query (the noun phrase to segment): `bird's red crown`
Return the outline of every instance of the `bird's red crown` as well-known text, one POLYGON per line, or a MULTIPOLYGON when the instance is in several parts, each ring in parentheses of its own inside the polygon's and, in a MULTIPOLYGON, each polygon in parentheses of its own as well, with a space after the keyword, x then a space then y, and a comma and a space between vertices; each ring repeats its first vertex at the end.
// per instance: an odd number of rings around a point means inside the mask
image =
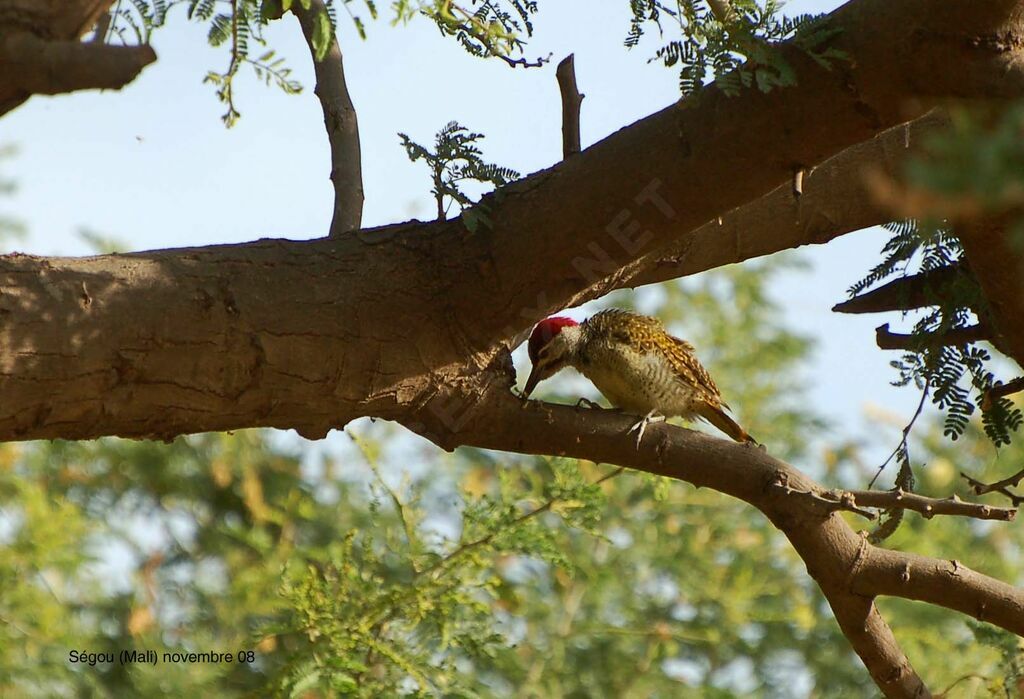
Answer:
POLYGON ((546 345, 565 327, 570 326, 576 326, 580 324, 571 318, 559 316, 555 316, 544 319, 538 323, 531 334, 528 343, 528 353, 532 363, 536 363, 540 351, 546 345))

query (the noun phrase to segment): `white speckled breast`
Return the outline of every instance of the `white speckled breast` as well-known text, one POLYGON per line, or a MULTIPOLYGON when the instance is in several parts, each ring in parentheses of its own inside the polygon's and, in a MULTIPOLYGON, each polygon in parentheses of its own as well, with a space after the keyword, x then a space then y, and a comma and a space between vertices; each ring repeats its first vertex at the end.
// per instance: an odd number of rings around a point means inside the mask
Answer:
POLYGON ((679 380, 668 361, 657 352, 642 353, 627 344, 590 341, 581 348, 575 367, 594 384, 612 405, 642 416, 652 410, 667 416, 679 416, 690 418, 694 416, 693 400, 696 394, 690 386, 679 380))

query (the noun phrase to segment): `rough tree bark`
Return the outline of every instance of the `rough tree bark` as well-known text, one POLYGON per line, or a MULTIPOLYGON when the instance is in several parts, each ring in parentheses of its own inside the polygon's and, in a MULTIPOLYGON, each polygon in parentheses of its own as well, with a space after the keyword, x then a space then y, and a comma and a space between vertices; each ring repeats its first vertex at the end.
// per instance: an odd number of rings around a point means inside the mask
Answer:
MULTIPOLYGON (((875 549, 834 513, 843 508, 797 471, 761 452, 675 428, 658 427, 640 451, 623 434, 629 418, 519 401, 512 394, 508 342, 545 314, 619 286, 663 279, 829 237, 886 219, 868 206, 802 229, 819 175, 811 171, 799 204, 779 208, 777 187, 788 184, 795 170, 806 169, 897 124, 921 117, 936 101, 948 98, 1017 98, 1024 92, 1024 0, 853 0, 830 17, 839 32, 832 41, 852 59, 827 71, 792 46, 782 49, 800 79, 797 88, 727 98, 714 87, 638 122, 558 165, 514 184, 484 201, 494 225, 471 234, 460 222, 408 223, 310 242, 266 240, 245 244, 72 259, 11 255, 0 259, 0 439, 87 438, 105 435, 168 438, 185 433, 259 426, 293 428, 313 438, 364 414, 396 419, 448 449, 465 444, 530 453, 564 454, 625 465, 709 486, 754 504, 789 537, 834 608, 838 622, 887 696, 928 696, 873 604, 875 594, 893 594, 946 606, 1024 634, 1022 591, 949 563, 875 549), (765 236, 749 247, 737 236, 714 235, 718 216, 741 218, 758 209, 793 225, 796 236, 765 236)), ((831 162, 845 186, 856 187, 858 158, 896 144, 892 132, 831 162)))
POLYGON ((1024 255, 1022 251, 1023 237, 1018 233, 1018 241, 1011 238, 1011 221, 1020 220, 1020 211, 1011 214, 964 222, 955 228, 973 273, 977 276, 989 305, 998 334, 997 347, 1024 367, 1024 255))

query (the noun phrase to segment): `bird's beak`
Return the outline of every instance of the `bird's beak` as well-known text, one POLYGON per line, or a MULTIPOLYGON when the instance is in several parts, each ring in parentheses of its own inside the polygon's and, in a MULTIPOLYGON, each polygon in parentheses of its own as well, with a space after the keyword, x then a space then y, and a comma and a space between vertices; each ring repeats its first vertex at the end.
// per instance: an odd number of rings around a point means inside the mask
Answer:
POLYGON ((538 367, 538 365, 533 365, 523 391, 523 396, 528 397, 536 387, 540 380, 542 380, 541 372, 538 367))

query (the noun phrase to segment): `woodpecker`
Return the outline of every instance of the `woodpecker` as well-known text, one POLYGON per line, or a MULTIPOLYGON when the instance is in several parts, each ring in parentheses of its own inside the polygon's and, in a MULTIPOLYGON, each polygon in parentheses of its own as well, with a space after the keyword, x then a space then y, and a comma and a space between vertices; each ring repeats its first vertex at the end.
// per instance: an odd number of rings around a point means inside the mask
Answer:
POLYGON ((575 368, 592 382, 614 407, 645 417, 629 430, 638 432, 636 443, 639 448, 647 424, 676 416, 686 419, 702 418, 738 442, 758 443, 722 409, 728 407, 711 377, 696 357, 691 344, 668 333, 658 319, 619 309, 608 309, 598 313, 582 323, 566 317, 550 317, 538 323, 529 338, 528 349, 532 369, 523 392, 528 397, 538 383, 568 366, 575 368))

